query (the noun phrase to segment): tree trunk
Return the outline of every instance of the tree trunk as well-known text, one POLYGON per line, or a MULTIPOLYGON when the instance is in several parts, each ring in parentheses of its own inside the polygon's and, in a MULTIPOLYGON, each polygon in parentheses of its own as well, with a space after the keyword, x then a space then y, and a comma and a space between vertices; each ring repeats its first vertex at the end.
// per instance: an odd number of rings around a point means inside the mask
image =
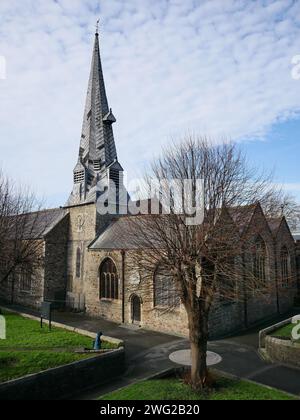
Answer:
POLYGON ((201 390, 205 388, 207 380, 207 376, 208 372, 207 367, 207 349, 205 345, 197 343, 191 342, 191 354, 192 362, 191 373, 191 377, 192 387, 195 389, 199 389, 201 390))
POLYGON ((201 311, 197 313, 191 313, 189 325, 190 332, 191 354, 191 359, 192 363, 191 370, 191 382, 193 389, 199 390, 203 390, 207 385, 207 378, 208 374, 207 363, 207 357, 208 329, 208 316, 201 311))

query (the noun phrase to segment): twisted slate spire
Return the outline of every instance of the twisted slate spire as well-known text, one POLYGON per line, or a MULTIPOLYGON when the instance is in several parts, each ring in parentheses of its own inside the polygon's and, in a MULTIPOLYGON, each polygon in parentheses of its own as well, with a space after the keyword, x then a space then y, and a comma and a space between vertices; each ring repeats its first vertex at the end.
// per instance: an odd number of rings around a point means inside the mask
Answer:
POLYGON ((81 157, 83 161, 90 160, 97 160, 102 159, 102 164, 109 165, 113 160, 117 159, 116 149, 114 139, 112 125, 116 121, 109 107, 106 92, 100 56, 99 41, 99 35, 96 31, 91 69, 84 115, 80 148, 81 157))
POLYGON ((115 162, 117 162, 117 155, 112 126, 116 121, 111 109, 109 108, 104 81, 100 55, 98 24, 97 24, 89 82, 83 120, 82 132, 79 151, 78 162, 74 170, 74 188, 68 202, 69 205, 87 202, 91 202, 96 200, 96 185, 99 180, 106 176, 108 168, 115 162))

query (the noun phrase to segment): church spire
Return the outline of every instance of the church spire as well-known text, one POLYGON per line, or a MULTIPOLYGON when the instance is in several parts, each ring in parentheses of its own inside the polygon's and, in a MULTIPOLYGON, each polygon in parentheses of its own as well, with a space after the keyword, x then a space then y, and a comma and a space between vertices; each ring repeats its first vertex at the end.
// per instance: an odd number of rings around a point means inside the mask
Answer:
POLYGON ((99 27, 100 19, 98 19, 96 23, 96 35, 99 35, 99 27))
POLYGON ((115 162, 117 162, 117 155, 112 126, 116 121, 111 109, 109 107, 106 92, 100 55, 99 36, 99 21, 97 21, 90 75, 84 113, 81 138, 79 151, 78 162, 74 170, 74 187, 68 204, 73 204, 96 201, 97 196, 96 191, 97 182, 107 175, 108 168, 115 162))
POLYGON ((97 161, 101 160, 101 164, 109 165, 113 160, 117 159, 117 156, 112 127, 112 124, 116 121, 109 107, 106 92, 100 55, 98 23, 97 25, 93 53, 90 76, 83 122, 81 142, 81 151, 83 160, 87 159, 97 161))

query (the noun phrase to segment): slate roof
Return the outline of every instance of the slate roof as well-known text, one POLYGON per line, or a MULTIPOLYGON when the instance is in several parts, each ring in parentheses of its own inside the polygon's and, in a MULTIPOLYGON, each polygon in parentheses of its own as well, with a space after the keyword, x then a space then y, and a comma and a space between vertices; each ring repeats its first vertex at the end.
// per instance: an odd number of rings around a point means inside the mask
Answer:
POLYGON ((228 211, 231 217, 238 228, 240 233, 241 233, 248 227, 251 220, 257 207, 257 204, 253 204, 248 206, 232 208, 229 208, 228 211))
POLYGON ((273 234, 276 235, 278 231, 283 220, 282 216, 277 218, 267 218, 267 221, 270 228, 273 234))
POLYGON ((24 224, 23 226, 21 221, 19 226, 22 226, 22 230, 21 234, 24 239, 41 239, 45 237, 54 227, 59 221, 61 221, 66 214, 66 210, 59 208, 55 208, 57 209, 52 209, 35 212, 30 213, 18 216, 22 220, 24 224))
MULTIPOLYGON (((87 156, 89 160, 102 160, 107 165, 118 158, 111 124, 104 124, 112 114, 108 104, 104 80, 100 55, 99 36, 96 32, 95 38, 92 61, 85 108, 84 114, 81 141, 80 145, 83 161, 87 156)), ((115 122, 115 117, 109 119, 110 123, 115 122)))
MULTIPOLYGON (((141 216, 125 216, 114 220, 95 240, 89 247, 90 250, 104 249, 110 250, 115 249, 119 250, 126 249, 138 249, 145 246, 145 240, 143 244, 143 234, 141 230, 143 227, 148 228, 152 225, 145 223, 143 225, 143 220, 147 217, 155 217, 153 216, 147 216, 143 215, 141 216), (128 222, 131 218, 135 218, 140 217, 141 223, 133 223, 129 226, 128 222)), ((243 234, 244 230, 248 227, 254 214, 258 204, 254 204, 254 205, 229 209, 228 210, 231 217, 239 230, 240 234, 243 234)), ((266 219, 269 226, 273 234, 276 235, 283 219, 282 217, 278 218, 274 218, 266 219)), ((155 216, 158 217, 169 217, 167 216, 155 216)), ((298 237, 300 241, 300 232, 298 237)))
POLYGON ((105 249, 109 250, 114 249, 118 250, 129 249, 138 249, 146 245, 138 231, 139 231, 140 227, 138 223, 129 224, 129 219, 138 217, 140 218, 151 217, 153 216, 124 216, 114 220, 111 223, 98 237, 88 248, 92 250, 105 249))
POLYGON ((82 185, 75 183, 67 204, 69 206, 76 204, 83 203, 95 202, 97 197, 95 186, 98 180, 99 171, 106 176, 107 170, 112 163, 117 162, 117 154, 112 125, 117 121, 109 107, 104 80, 103 72, 100 54, 99 38, 99 34, 96 32, 95 37, 92 60, 85 105, 82 128, 79 152, 79 164, 76 165, 74 172, 84 169, 88 174, 90 182, 82 182, 82 185))
MULTIPOLYGON (((130 250, 139 249, 143 247, 147 247, 146 243, 150 244, 149 241, 143 240, 143 229, 151 229, 151 224, 147 223, 146 218, 153 217, 170 217, 167 215, 159 215, 155 216, 149 215, 141 215, 137 216, 124 216, 114 220, 111 223, 89 246, 89 250, 110 250, 114 249, 119 250, 130 250), (139 224, 134 222, 130 224, 130 220, 133 220, 138 217, 139 224)), ((248 208, 231 209, 230 214, 234 221, 241 224, 242 231, 250 221, 256 207, 255 205, 248 208)), ((148 232, 145 236, 147 238, 152 233, 148 232)), ((146 205, 148 200, 145 200, 146 205)))

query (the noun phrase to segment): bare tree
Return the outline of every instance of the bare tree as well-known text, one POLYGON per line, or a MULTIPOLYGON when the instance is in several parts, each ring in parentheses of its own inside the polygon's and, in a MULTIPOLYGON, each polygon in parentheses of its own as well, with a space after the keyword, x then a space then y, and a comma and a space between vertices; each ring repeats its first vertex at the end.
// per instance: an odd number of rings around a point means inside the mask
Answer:
POLYGON ((6 285, 10 279, 11 293, 11 297, 13 301, 16 275, 23 272, 33 272, 35 268, 42 265, 43 261, 43 251, 41 245, 41 238, 46 226, 43 213, 39 211, 41 207, 34 195, 27 188, 16 187, 14 183, 6 177, 0 171, 0 285, 6 285))
MULTIPOLYGON (((226 143, 216 146, 206 139, 200 138, 187 138, 180 144, 169 147, 153 165, 151 174, 146 177, 149 185, 153 177, 160 186, 174 180, 179 194, 175 192, 170 193, 169 188, 160 187, 159 194, 163 210, 160 214, 145 216, 132 216, 127 218, 126 241, 136 245, 130 260, 132 270, 144 271, 151 278, 158 266, 164 273, 166 287, 162 294, 162 298, 167 295, 172 284, 187 313, 192 358, 191 381, 193 387, 199 389, 206 388, 208 373, 206 360, 209 335, 209 315, 216 296, 226 299, 236 299, 236 287, 245 288, 247 293, 263 290, 265 295, 267 283, 262 284, 265 275, 261 271, 260 257, 265 251, 259 242, 251 242, 250 234, 241 230, 255 203, 262 202, 265 208, 277 205, 280 195, 274 188, 271 177, 250 168, 245 157, 235 145, 226 143), (191 223, 191 216, 196 216, 197 208, 203 211, 203 220, 199 223, 191 223), (246 269, 245 259, 253 258, 254 252, 258 257, 251 269, 246 269), (203 191, 203 200, 200 206, 197 186, 202 179, 203 191), (187 179, 190 186, 188 194, 184 193, 187 179), (167 279, 168 274, 175 282, 167 279), (185 206, 187 199, 191 205, 185 206), (191 206, 195 212, 191 214, 191 206)), ((258 234, 261 226, 256 226, 258 234)), ((176 298, 172 304, 178 304, 176 298)))
POLYGON ((283 195, 283 198, 281 206, 282 213, 280 213, 284 216, 285 216, 289 223, 290 227, 293 232, 299 231, 300 229, 300 206, 296 201, 294 197, 290 195, 283 195))

